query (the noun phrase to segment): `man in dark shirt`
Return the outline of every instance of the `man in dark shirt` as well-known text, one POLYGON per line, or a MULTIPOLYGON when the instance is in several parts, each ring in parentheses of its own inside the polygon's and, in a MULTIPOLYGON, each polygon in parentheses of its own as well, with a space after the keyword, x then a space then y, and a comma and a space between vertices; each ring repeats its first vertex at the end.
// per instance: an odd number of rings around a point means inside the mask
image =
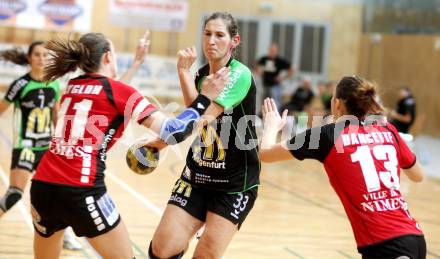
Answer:
POLYGON ((278 47, 276 43, 271 43, 269 50, 268 55, 263 57, 259 59, 257 66, 257 73, 262 77, 264 93, 263 94, 263 99, 267 97, 272 97, 279 106, 282 102, 282 93, 281 82, 287 78, 293 76, 294 72, 290 62, 278 56, 278 47), (287 75, 286 73, 283 77, 281 71, 287 71, 287 75))
POLYGON ((309 104, 314 96, 314 94, 311 88, 311 81, 309 78, 305 77, 304 79, 303 77, 302 85, 298 87, 296 91, 293 94, 290 101, 284 106, 282 110, 287 109, 291 112, 299 112, 303 111, 305 106, 309 104))
POLYGON ((401 87, 399 94, 399 99, 397 105, 397 109, 392 111, 390 115, 391 120, 390 121, 396 128, 400 132, 404 133, 408 133, 410 127, 413 123, 415 119, 416 109, 416 105, 415 100, 409 88, 407 87, 401 87))

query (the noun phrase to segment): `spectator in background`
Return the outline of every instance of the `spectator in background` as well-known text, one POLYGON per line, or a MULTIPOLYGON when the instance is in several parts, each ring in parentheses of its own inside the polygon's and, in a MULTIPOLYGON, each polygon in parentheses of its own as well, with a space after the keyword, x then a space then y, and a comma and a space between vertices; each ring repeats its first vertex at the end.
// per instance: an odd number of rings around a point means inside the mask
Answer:
POLYGON ((309 104, 314 96, 314 94, 311 88, 311 82, 310 78, 306 77, 302 79, 302 85, 299 86, 292 96, 290 102, 285 105, 284 106, 283 110, 288 108, 289 112, 299 112, 303 111, 305 106, 309 104))
POLYGON ((406 85, 400 88, 399 94, 399 98, 396 110, 391 111, 389 115, 390 121, 396 128, 400 132, 404 133, 408 133, 409 130, 415 119, 416 109, 416 105, 415 100, 410 90, 406 85))
POLYGON ((264 94, 263 92, 263 99, 269 97, 274 99, 278 105, 282 103, 282 91, 281 84, 284 80, 293 76, 294 70, 289 61, 286 60, 278 56, 278 46, 276 43, 272 43, 269 48, 268 56, 264 56, 258 60, 256 72, 258 75, 262 77, 264 94), (287 74, 283 75, 282 71, 287 71, 287 74))
POLYGON ((326 111, 326 114, 330 114, 331 112, 331 103, 332 95, 334 88, 334 83, 331 81, 327 81, 329 82, 322 82, 322 84, 319 84, 318 87, 319 95, 322 102, 326 111))

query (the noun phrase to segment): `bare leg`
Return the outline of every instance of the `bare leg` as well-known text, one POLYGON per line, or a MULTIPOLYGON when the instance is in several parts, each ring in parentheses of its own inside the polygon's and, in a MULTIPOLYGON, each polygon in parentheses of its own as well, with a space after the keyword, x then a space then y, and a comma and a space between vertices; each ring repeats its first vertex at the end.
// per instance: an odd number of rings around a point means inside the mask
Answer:
POLYGON ((62 248, 62 240, 64 232, 64 230, 61 230, 56 232, 51 236, 47 238, 44 237, 39 235, 35 230, 34 235, 34 249, 35 259, 55 259, 59 258, 62 248))
POLYGON ((237 231, 238 231, 238 227, 228 220, 218 215, 211 212, 208 212, 204 231, 197 245, 194 253, 193 258, 200 259, 210 258, 215 259, 221 258, 225 251, 228 245, 237 231))
POLYGON ((122 220, 121 220, 117 227, 106 233, 93 238, 89 238, 87 239, 93 247, 103 258, 108 259, 132 259, 134 256, 130 243, 129 235, 125 226, 122 220))
POLYGON ((152 250, 155 256, 162 258, 167 258, 178 254, 187 249, 189 241, 203 224, 203 222, 195 218, 182 209, 176 206, 168 204, 153 237, 152 244, 152 250))

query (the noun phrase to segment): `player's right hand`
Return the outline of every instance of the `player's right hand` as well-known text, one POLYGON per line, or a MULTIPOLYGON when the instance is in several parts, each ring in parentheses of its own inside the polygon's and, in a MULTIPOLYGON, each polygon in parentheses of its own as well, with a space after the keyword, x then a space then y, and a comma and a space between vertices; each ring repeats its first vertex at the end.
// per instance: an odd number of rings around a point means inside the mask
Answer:
POLYGON ((202 94, 208 97, 209 99, 214 100, 216 99, 218 95, 222 92, 227 83, 229 79, 230 72, 230 68, 228 67, 223 67, 215 73, 208 76, 204 79, 202 84, 201 93, 202 94))
POLYGON ((197 52, 194 46, 193 47, 189 47, 182 50, 178 51, 177 56, 177 69, 180 70, 187 70, 189 71, 192 65, 195 61, 197 58, 197 52))
POLYGON ((273 98, 266 98, 264 101, 262 108, 263 120, 264 124, 264 128, 271 128, 277 131, 279 131, 284 128, 284 127, 286 123, 288 111, 287 109, 283 111, 282 115, 279 114, 277 106, 273 98))

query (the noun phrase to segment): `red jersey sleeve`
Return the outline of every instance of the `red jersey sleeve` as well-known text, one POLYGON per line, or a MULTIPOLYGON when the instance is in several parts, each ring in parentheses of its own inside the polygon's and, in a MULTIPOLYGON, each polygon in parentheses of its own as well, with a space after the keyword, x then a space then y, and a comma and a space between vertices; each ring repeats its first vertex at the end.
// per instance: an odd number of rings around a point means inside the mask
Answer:
POLYGON ((137 90, 130 86, 118 81, 113 81, 112 87, 114 102, 119 113, 124 115, 124 117, 129 117, 136 121, 136 122, 140 124, 150 115, 158 109, 141 95, 137 90))
POLYGON ((391 123, 387 123, 387 126, 391 131, 395 137, 397 141, 396 146, 396 150, 398 150, 398 156, 399 164, 402 169, 407 169, 412 167, 416 162, 416 157, 415 155, 410 149, 406 143, 402 138, 395 128, 391 123))

